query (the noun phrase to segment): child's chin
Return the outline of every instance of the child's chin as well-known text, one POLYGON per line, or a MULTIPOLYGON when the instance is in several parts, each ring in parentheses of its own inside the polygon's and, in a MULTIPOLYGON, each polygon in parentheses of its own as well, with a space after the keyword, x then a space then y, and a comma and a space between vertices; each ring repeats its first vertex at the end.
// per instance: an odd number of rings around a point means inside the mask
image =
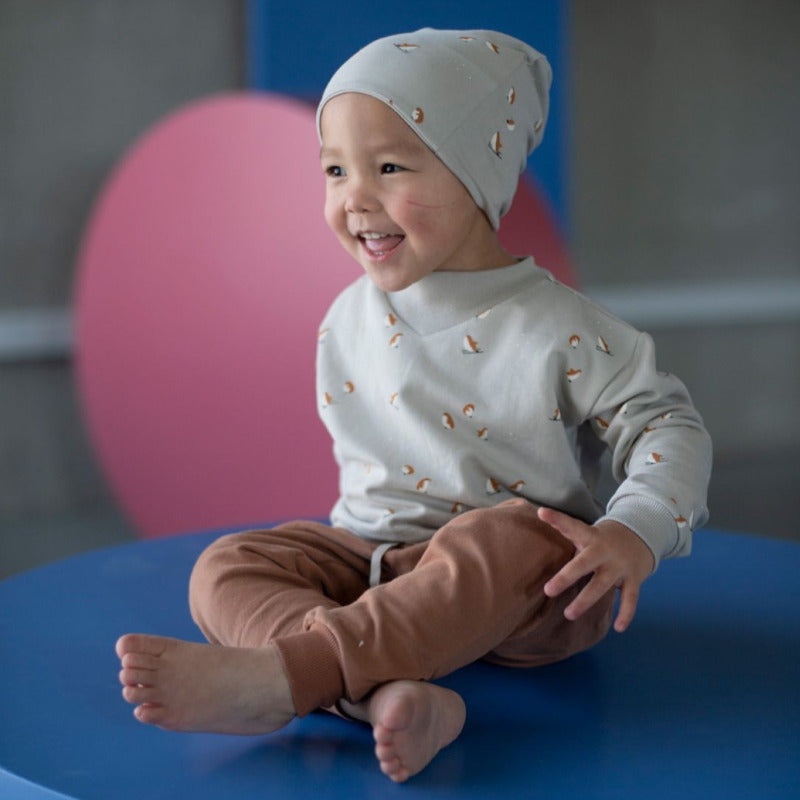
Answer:
POLYGON ((399 276, 383 275, 377 275, 373 272, 368 273, 376 287, 382 291, 387 292, 397 292, 407 288, 412 285, 415 281, 414 279, 404 279, 399 276))

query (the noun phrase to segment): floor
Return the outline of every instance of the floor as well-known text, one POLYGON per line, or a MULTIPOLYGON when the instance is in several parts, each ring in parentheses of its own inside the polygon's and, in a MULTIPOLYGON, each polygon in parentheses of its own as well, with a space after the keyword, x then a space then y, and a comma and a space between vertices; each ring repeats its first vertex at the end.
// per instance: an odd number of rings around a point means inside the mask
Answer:
POLYGON ((594 800, 797 799, 800 777, 797 744, 800 734, 798 663, 800 659, 800 548, 793 542, 709 531, 691 558, 665 564, 642 597, 635 624, 624 636, 610 635, 589 653, 535 670, 512 670, 479 662, 447 676, 442 682, 462 695, 469 710, 463 734, 405 787, 386 781, 375 763, 370 729, 326 714, 311 714, 266 737, 177 734, 137 724, 121 697, 112 642, 125 630, 152 630, 181 638, 200 639, 186 605, 186 580, 192 564, 216 533, 187 535, 98 551, 0 583, 0 629, 2 734, 0 738, 0 797, 17 800, 64 798, 131 800, 286 798, 441 800, 445 796, 468 800, 514 797, 594 800))
MULTIPOLYGON (((800 483, 800 466, 787 454, 766 453, 744 457, 717 457, 709 497, 712 527, 730 530, 758 533, 777 538, 800 540, 800 529, 795 524, 796 493, 800 483)), ((106 509, 89 514, 6 521, 0 520, 0 579, 54 561, 84 552, 131 541, 136 537, 131 525, 114 509, 106 509)))

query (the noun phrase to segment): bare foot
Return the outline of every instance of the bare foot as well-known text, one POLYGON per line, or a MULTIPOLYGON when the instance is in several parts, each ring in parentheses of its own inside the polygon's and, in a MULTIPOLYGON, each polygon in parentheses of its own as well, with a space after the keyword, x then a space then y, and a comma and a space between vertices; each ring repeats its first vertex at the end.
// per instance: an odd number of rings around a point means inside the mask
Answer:
POLYGON ((276 651, 271 646, 260 649, 220 647, 149 635, 129 634, 118 639, 115 650, 121 661, 120 679, 124 700, 136 706, 134 714, 139 721, 170 730, 254 735, 268 733, 284 726, 296 715, 287 679, 276 651))
POLYGON ((439 751, 457 738, 465 723, 466 711, 462 698, 453 691, 427 682, 402 680, 389 683, 378 688, 367 702, 367 711, 376 744, 375 751, 382 772, 395 782, 402 782, 421 771, 439 751))

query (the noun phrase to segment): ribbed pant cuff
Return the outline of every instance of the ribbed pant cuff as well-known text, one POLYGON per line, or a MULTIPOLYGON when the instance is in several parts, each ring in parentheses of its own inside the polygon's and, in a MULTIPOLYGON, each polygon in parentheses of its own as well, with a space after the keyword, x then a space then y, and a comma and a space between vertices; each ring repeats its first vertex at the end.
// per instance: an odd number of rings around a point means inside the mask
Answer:
POLYGON ((333 635, 324 628, 316 628, 305 632, 276 639, 273 643, 282 661, 292 695, 297 715, 301 717, 319 708, 332 706, 344 696, 344 683, 338 656, 338 649, 333 635))

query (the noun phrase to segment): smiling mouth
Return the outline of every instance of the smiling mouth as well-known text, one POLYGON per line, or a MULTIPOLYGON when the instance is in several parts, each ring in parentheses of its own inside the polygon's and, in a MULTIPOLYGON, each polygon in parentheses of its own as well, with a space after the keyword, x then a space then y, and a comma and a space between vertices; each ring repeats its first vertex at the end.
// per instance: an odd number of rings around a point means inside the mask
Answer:
POLYGON ((372 232, 364 232, 357 235, 362 247, 370 257, 377 258, 386 257, 395 251, 406 237, 400 234, 388 234, 372 232))

